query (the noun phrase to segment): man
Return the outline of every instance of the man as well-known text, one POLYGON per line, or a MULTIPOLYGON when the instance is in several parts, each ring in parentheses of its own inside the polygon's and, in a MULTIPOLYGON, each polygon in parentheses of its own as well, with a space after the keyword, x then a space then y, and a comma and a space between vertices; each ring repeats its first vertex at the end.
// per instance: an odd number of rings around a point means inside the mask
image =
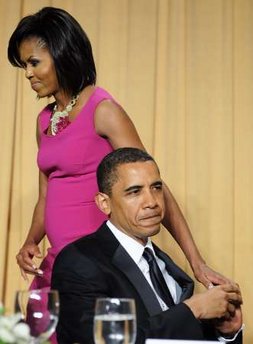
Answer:
POLYGON ((97 171, 97 177, 99 192, 96 196, 97 206, 110 218, 95 233, 82 238, 67 246, 58 256, 55 262, 52 279, 52 288, 59 290, 61 311, 57 332, 59 344, 81 343, 86 344, 93 343, 93 322, 95 299, 101 297, 135 298, 137 318, 137 344, 144 343, 146 338, 195 339, 216 339, 220 336, 229 338, 231 343, 241 343, 241 334, 242 318, 240 306, 242 301, 239 289, 236 285, 221 285, 193 296, 193 281, 163 252, 151 242, 150 238, 159 232, 164 213, 163 185, 157 165, 151 156, 141 150, 133 148, 121 148, 111 153, 102 160, 97 171))

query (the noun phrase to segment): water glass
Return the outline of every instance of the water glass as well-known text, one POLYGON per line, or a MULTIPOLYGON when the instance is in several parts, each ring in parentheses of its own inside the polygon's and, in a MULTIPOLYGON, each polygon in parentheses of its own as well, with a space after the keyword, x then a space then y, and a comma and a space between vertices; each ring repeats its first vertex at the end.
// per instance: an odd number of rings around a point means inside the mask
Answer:
POLYGON ((114 298, 97 298, 95 307, 94 328, 94 336, 96 344, 134 344, 136 337, 136 318, 135 303, 134 299, 114 298))

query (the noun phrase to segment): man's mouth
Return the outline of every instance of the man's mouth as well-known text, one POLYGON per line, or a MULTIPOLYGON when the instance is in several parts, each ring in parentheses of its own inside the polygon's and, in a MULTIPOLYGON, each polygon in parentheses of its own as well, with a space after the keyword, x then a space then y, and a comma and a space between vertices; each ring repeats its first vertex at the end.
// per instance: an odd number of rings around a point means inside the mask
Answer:
POLYGON ((146 215, 142 217, 141 216, 139 220, 142 221, 151 221, 161 219, 161 214, 159 213, 151 213, 153 214, 146 215))

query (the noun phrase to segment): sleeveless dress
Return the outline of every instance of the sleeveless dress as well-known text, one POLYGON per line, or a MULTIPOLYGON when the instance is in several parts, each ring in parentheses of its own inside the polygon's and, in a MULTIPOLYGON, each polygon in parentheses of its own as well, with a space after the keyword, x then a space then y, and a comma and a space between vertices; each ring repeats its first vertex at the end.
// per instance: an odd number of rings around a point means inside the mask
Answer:
POLYGON ((98 165, 104 156, 113 150, 109 142, 96 133, 94 125, 94 113, 97 106, 100 102, 106 99, 110 99, 114 101, 111 96, 102 88, 96 87, 87 102, 72 123, 55 136, 51 136, 47 135, 47 129, 49 125, 52 108, 50 104, 39 113, 40 147, 38 153, 38 165, 40 170, 47 176, 48 180, 45 211, 45 230, 51 246, 48 250, 47 255, 42 262, 40 267, 43 271, 43 276, 36 276, 32 282, 31 289, 37 289, 50 287, 52 266, 57 253, 66 245, 82 236, 87 235, 97 230, 106 217, 97 207, 94 200, 94 196, 98 190, 96 179, 96 170, 98 165))

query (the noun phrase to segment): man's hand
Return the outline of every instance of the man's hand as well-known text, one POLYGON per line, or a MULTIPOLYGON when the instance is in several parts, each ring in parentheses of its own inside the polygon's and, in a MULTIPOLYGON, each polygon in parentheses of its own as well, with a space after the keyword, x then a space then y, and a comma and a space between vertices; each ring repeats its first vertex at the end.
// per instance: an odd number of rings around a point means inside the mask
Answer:
MULTIPOLYGON (((204 292, 194 295, 190 298, 184 301, 192 311, 194 315, 197 319, 212 319, 226 317, 224 318, 228 319, 233 315, 235 315, 236 307, 239 307, 242 303, 242 299, 239 287, 235 285, 227 284, 216 286, 204 292)), ((225 328, 225 323, 223 324, 224 328, 225 328)))
POLYGON ((214 324, 216 328, 224 337, 229 336, 233 337, 235 333, 239 330, 242 325, 242 316, 241 307, 236 307, 234 314, 226 318, 225 317, 223 318, 214 320, 214 324))

